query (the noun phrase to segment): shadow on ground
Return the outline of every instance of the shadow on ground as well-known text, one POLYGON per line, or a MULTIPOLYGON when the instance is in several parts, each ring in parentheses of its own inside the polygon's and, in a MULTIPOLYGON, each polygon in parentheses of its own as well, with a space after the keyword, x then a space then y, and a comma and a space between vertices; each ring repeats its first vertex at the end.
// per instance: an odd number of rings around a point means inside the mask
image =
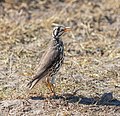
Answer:
MULTIPOLYGON (((66 101, 68 103, 75 103, 89 105, 93 105, 94 104, 99 105, 103 105, 116 106, 120 106, 120 101, 116 99, 113 98, 113 96, 112 92, 108 93, 104 93, 100 98, 90 98, 83 96, 71 94, 67 94, 59 95, 52 97, 48 98, 51 100, 54 100, 52 99, 57 100, 58 99, 59 100, 60 99, 66 101)), ((32 100, 45 100, 46 98, 45 97, 37 96, 35 97, 31 97, 32 100)))

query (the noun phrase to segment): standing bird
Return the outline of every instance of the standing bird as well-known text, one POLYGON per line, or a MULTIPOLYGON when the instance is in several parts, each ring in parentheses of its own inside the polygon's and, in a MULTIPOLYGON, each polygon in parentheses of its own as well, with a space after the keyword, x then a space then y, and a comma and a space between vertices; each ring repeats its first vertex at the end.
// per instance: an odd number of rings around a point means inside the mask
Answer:
POLYGON ((45 80, 46 85, 51 92, 55 95, 54 86, 55 75, 59 70, 62 64, 63 64, 64 56, 64 45, 62 39, 61 41, 61 36, 66 32, 70 31, 70 28, 68 27, 60 26, 56 26, 53 30, 53 34, 52 34, 53 36, 51 41, 48 47, 48 48, 41 58, 39 68, 36 74, 33 78, 27 85, 31 90, 40 80, 45 80))

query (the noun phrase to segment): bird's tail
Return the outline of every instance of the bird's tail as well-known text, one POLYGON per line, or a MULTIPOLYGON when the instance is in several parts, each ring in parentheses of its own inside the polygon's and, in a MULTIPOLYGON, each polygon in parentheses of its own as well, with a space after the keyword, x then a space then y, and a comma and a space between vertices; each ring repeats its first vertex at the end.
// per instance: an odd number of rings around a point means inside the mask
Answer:
POLYGON ((40 73, 33 77, 33 81, 32 79, 27 85, 28 88, 31 89, 43 78, 43 77, 47 74, 43 72, 41 73, 40 73))
POLYGON ((36 78, 34 79, 27 84, 27 86, 30 90, 31 89, 38 83, 39 79, 40 78, 36 78))

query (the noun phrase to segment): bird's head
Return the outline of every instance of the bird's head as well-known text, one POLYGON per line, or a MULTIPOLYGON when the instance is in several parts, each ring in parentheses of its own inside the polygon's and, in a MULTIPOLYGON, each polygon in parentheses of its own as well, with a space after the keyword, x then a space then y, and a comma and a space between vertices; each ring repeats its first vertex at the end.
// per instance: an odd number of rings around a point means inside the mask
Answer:
POLYGON ((67 32, 71 30, 70 27, 58 26, 56 26, 53 30, 53 38, 57 39, 58 38, 66 32, 67 32))

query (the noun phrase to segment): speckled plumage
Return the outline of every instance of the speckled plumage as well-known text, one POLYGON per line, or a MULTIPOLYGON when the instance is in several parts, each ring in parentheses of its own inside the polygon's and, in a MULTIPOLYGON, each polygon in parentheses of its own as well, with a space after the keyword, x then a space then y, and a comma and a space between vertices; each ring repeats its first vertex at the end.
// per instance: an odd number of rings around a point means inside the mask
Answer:
POLYGON ((63 42, 60 37, 65 31, 66 28, 62 26, 60 26, 56 27, 53 31, 53 37, 48 47, 48 48, 41 58, 40 62, 39 67, 36 74, 28 84, 27 86, 31 89, 37 84, 40 80, 48 78, 51 80, 52 80, 51 78, 58 72, 63 62, 64 56, 64 46, 63 42))

